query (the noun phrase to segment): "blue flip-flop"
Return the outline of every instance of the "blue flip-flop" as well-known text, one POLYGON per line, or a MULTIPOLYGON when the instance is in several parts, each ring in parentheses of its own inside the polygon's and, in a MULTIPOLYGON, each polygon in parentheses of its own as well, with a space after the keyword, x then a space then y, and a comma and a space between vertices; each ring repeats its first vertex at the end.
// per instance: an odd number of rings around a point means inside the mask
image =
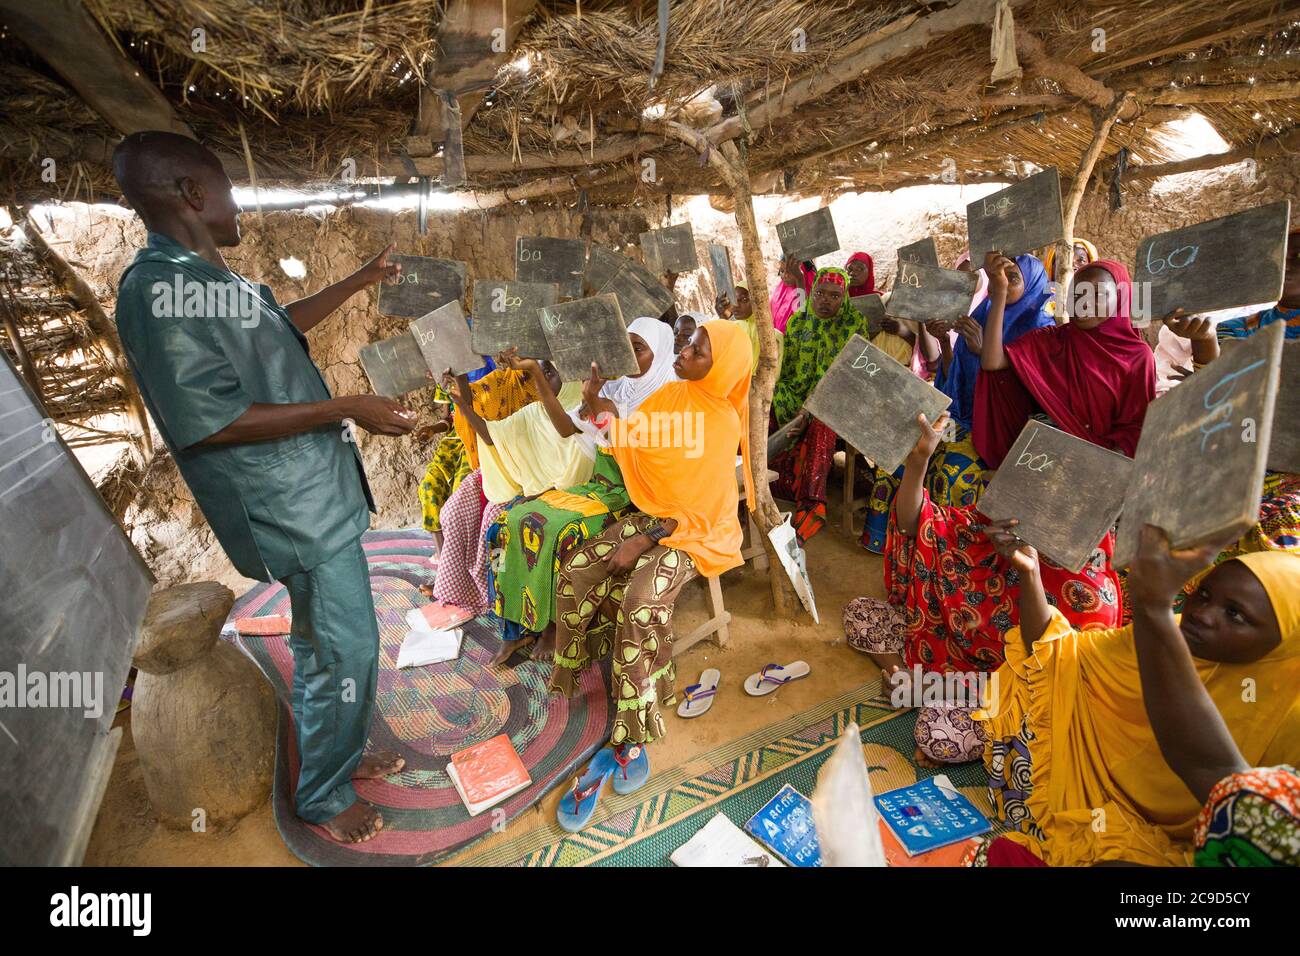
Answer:
POLYGON ((557 814, 557 823, 568 832, 578 832, 587 826, 595 812, 601 790, 608 779, 618 768, 613 749, 604 746, 593 758, 581 776, 576 779, 571 790, 561 798, 557 814))
POLYGON ((648 759, 648 750, 644 744, 630 744, 614 750, 614 757, 616 765, 613 782, 613 789, 616 794, 622 795, 634 792, 646 783, 650 775, 650 767, 648 759))

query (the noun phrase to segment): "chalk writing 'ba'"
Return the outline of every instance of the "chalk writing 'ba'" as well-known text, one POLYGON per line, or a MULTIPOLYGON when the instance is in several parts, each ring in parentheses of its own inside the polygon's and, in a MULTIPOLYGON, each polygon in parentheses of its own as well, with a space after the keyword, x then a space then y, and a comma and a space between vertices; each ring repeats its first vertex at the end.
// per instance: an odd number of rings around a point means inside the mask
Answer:
POLYGON ((1265 364, 1264 360, 1259 360, 1235 372, 1230 373, 1217 382, 1207 391, 1203 400, 1205 408, 1210 411, 1210 416, 1199 426, 1202 434, 1201 451, 1205 451, 1206 444, 1214 433, 1233 425, 1233 406, 1229 400, 1235 391, 1239 377, 1265 364), (1214 398, 1221 388, 1226 388, 1221 397, 1214 398))
POLYGON ((870 358, 868 350, 864 349, 862 353, 856 358, 852 364, 852 369, 862 369, 870 376, 874 376, 882 367, 870 358))

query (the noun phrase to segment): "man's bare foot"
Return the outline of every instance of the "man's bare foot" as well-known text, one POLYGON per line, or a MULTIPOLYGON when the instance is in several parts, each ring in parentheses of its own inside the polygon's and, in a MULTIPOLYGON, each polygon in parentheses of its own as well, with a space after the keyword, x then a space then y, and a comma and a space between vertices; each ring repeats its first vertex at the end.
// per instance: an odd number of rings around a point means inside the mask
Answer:
POLYGON ((935 769, 942 767, 942 763, 934 760, 924 753, 918 746, 914 752, 913 760, 916 765, 920 767, 935 769))
POLYGON ((553 657, 556 649, 556 633, 554 625, 551 625, 539 636, 531 652, 531 660, 540 661, 553 657))
POLYGON ((530 638, 524 638, 514 641, 503 641, 501 647, 489 662, 487 666, 501 666, 505 664, 510 657, 527 646, 530 638))
POLYGON ((383 820, 376 808, 359 800, 345 810, 331 819, 321 824, 335 841, 342 843, 362 843, 373 839, 383 829, 383 820))
POLYGON ((388 751, 382 751, 364 755, 353 774, 353 778, 364 779, 379 779, 398 773, 405 765, 405 760, 395 753, 388 751))

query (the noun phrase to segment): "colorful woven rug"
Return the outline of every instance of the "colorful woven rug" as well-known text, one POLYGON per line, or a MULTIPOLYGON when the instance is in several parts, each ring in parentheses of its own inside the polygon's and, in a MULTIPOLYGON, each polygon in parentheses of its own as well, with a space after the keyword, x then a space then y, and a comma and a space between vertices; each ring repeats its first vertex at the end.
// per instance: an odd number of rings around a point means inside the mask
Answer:
MULTIPOLYGON (((533 805, 551 788, 565 780, 607 740, 612 716, 606 676, 597 668, 588 669, 579 695, 569 701, 547 690, 551 664, 526 661, 513 668, 486 668, 500 641, 485 616, 466 625, 461 655, 456 661, 397 671, 395 663, 406 630, 405 611, 428 602, 416 589, 434 580, 433 539, 423 531, 369 532, 364 537, 381 640, 378 693, 368 749, 396 750, 407 760, 397 779, 355 782, 358 796, 380 808, 386 825, 377 839, 349 847, 331 841, 323 829, 300 820, 293 810, 293 783, 297 778, 298 754, 288 705, 293 663, 286 636, 239 636, 239 643, 270 679, 283 705, 280 713, 273 806, 277 827, 291 851, 312 865, 424 865, 470 845, 504 822, 495 809, 470 818, 445 771, 449 756, 467 745, 508 733, 534 781, 532 786, 499 805, 508 820, 533 805)), ((280 584, 261 584, 236 601, 229 620, 290 613, 288 593, 280 584)))
POLYGON ((874 792, 879 794, 943 772, 982 812, 992 817, 983 765, 975 763, 932 770, 913 764, 915 711, 889 711, 867 703, 879 690, 878 680, 704 755, 685 766, 655 775, 641 791, 621 798, 606 789, 595 822, 581 833, 569 835, 555 827, 540 827, 508 842, 456 858, 455 865, 574 866, 670 866, 670 855, 720 811, 741 827, 787 782, 806 795, 812 795, 820 768, 850 721, 859 725, 874 792))

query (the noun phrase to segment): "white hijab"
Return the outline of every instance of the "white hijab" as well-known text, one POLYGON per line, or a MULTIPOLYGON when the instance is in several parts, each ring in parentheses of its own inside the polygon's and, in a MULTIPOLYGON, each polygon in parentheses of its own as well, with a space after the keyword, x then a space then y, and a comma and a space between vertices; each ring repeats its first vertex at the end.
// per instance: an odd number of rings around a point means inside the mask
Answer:
POLYGON ((629 334, 635 333, 643 339, 654 353, 651 367, 639 377, 622 377, 608 381, 601 389, 601 396, 610 399, 618 408, 620 417, 625 418, 633 414, 643 401, 665 384, 679 380, 673 366, 676 356, 673 351, 674 333, 671 326, 654 317, 643 316, 638 318, 628 326, 629 334))

